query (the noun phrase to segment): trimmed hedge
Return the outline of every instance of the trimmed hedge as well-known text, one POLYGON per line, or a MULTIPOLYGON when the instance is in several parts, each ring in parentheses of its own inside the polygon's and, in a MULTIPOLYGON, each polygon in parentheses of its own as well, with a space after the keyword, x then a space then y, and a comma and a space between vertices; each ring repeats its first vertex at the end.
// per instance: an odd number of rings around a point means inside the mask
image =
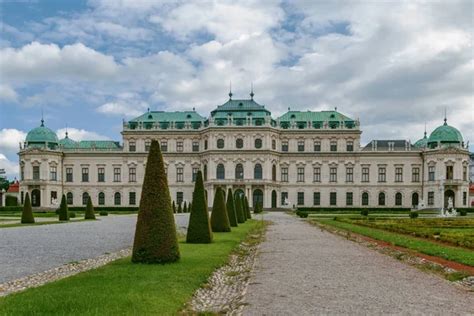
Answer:
POLYGON ((236 227, 238 226, 237 217, 235 210, 235 203, 232 191, 230 188, 228 190, 226 206, 228 214, 228 216, 231 228, 232 227, 236 227))
POLYGON ((207 200, 205 196, 205 193, 203 181, 202 172, 198 171, 196 176, 195 189, 194 187, 192 209, 190 215, 186 238, 186 243, 211 243, 213 238, 211 227, 209 219, 209 215, 207 207, 207 200))
POLYGON ((328 208, 320 207, 322 208, 310 207, 300 207, 296 210, 300 211, 312 213, 325 213, 323 212, 332 213, 341 213, 345 212, 350 213, 359 213, 366 209, 370 213, 408 213, 412 210, 409 208, 356 208, 358 207, 350 208, 342 208, 336 207, 332 208, 328 208))
POLYGON ((6 206, 4 207, 0 207, 0 213, 3 212, 22 212, 23 208, 22 206, 6 206))
POLYGON ((249 204, 247 197, 245 196, 243 201, 244 203, 244 207, 246 214, 247 219, 251 219, 252 218, 251 215, 249 204))
MULTIPOLYGON (((94 207, 94 210, 97 211, 119 212, 138 212, 138 207, 115 207, 97 206, 99 207, 94 207)), ((86 208, 85 206, 75 206, 67 208, 71 211, 81 212, 85 212, 86 208)))
POLYGON ((94 220, 96 219, 94 211, 94 209, 90 195, 89 195, 86 208, 85 215, 84 219, 89 220, 94 220))
POLYGON ((59 212, 58 213, 60 222, 61 221, 68 221, 69 219, 69 212, 68 207, 66 202, 66 198, 64 194, 62 196, 59 212))
POLYGON ((18 201, 17 197, 9 195, 8 194, 5 198, 5 206, 9 207, 10 206, 18 206, 18 201))
POLYGON ((211 216, 211 227, 213 232, 231 232, 230 224, 226 207, 226 203, 224 195, 224 191, 220 187, 216 189, 216 194, 214 198, 213 206, 211 216))
POLYGON ((23 208, 23 210, 21 219, 21 223, 24 224, 35 223, 34 217, 33 215, 32 208, 29 195, 28 192, 27 192, 25 196, 25 202, 23 208))
POLYGON ((235 209, 237 218, 237 222, 240 224, 241 223, 245 223, 246 220, 242 205, 242 200, 240 196, 239 195, 235 195, 234 197, 235 201, 235 209))

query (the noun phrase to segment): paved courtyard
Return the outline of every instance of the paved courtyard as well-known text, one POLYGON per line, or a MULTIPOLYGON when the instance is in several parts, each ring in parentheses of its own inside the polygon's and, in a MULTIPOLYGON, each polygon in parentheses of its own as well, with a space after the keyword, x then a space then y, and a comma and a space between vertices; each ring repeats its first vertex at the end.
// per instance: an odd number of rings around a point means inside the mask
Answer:
MULTIPOLYGON (((132 246, 136 222, 136 215, 110 215, 106 217, 101 217, 95 221, 84 221, 72 223, 8 228, 0 228, 0 283, 12 280, 32 274, 37 273, 75 261, 97 257, 105 253, 119 251, 119 250, 132 246)), ((189 214, 180 214, 175 216, 177 225, 179 230, 186 230, 189 214)))
POLYGON ((323 231, 306 223, 301 219, 292 217, 283 213, 271 213, 266 217, 274 223, 269 228, 265 241, 261 244, 260 251, 247 292, 245 301, 250 304, 243 309, 243 315, 305 315, 328 314, 438 314, 462 315, 474 314, 474 295, 460 289, 437 277, 420 271, 394 259, 336 235, 323 231))

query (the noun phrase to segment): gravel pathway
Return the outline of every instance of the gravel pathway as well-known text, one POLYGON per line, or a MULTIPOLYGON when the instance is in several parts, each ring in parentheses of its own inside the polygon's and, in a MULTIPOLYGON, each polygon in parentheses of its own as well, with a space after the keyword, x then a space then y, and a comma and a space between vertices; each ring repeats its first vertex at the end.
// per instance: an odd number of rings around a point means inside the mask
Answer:
MULTIPOLYGON (((0 283, 6 282, 61 266, 61 265, 86 259, 95 258, 107 253, 116 252, 132 246, 136 222, 136 215, 110 215, 106 217, 100 217, 95 221, 84 221, 72 223, 4 228, 0 228, 0 283)), ((178 230, 182 231, 186 229, 189 214, 180 214, 175 216, 178 230)))
POLYGON ((459 315, 474 314, 474 295, 463 290, 436 276, 425 273, 385 255, 310 225, 303 220, 283 213, 270 213, 266 218, 274 223, 269 227, 265 241, 261 245, 245 300, 248 304, 243 311, 243 315, 292 315, 341 314, 361 315, 402 314, 459 315))

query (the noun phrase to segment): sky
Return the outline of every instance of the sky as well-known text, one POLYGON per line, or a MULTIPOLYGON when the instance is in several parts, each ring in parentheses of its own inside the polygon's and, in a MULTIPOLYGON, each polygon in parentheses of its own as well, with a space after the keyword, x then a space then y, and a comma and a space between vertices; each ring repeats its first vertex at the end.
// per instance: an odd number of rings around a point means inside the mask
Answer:
POLYGON ((0 0, 0 168, 4 168, 11 179, 18 174, 18 144, 23 141, 28 131, 39 125, 43 113, 45 124, 63 138, 67 126, 70 137, 76 140, 109 139, 121 141, 122 120, 128 120, 150 110, 196 110, 205 117, 218 105, 227 101, 230 81, 234 98, 247 98, 253 82, 256 101, 269 109, 275 118, 289 110, 331 110, 337 107, 338 111, 361 122, 363 146, 373 139, 409 139, 413 142, 422 137, 426 123, 428 134, 443 122, 445 109, 449 124, 459 129, 466 140, 474 141, 473 54, 473 1, 251 1, 215 1, 77 0, 71 1, 49 0, 0 0))

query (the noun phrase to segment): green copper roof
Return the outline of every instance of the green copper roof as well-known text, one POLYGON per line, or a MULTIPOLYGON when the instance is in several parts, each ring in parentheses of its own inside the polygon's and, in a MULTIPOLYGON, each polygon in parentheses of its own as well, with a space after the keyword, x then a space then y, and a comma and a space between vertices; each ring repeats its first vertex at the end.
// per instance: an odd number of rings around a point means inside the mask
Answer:
POLYGON ((224 112, 242 112, 246 113, 251 112, 261 112, 266 113, 270 115, 269 111, 265 109, 264 105, 259 104, 252 99, 238 99, 234 100, 230 99, 227 102, 219 106, 213 111, 210 113, 213 117, 215 113, 224 112))
POLYGON ((58 138, 55 132, 48 128, 44 126, 44 122, 42 119, 40 127, 34 128, 33 130, 29 131, 26 137, 26 140, 27 144, 40 143, 46 143, 57 144, 58 142, 58 138))
POLYGON ((300 121, 353 121, 352 119, 336 111, 289 111, 284 114, 279 118, 280 122, 285 121, 293 121, 291 120, 300 121))
POLYGON ((77 148, 82 149, 119 149, 121 148, 119 142, 115 141, 103 140, 95 140, 87 141, 89 140, 79 141, 77 148))
POLYGON ((76 147, 78 143, 70 138, 69 139, 68 135, 66 131, 66 135, 64 139, 59 140, 59 144, 64 148, 74 148, 76 147))
POLYGON ((426 148, 428 143, 428 139, 425 131, 424 137, 415 142, 414 147, 419 148, 426 148))
POLYGON ((442 143, 461 143, 463 142, 463 138, 461 134, 457 129, 453 127, 448 125, 446 119, 445 120, 444 124, 436 128, 431 134, 428 140, 428 144, 434 144, 439 142, 442 143))
POLYGON ((170 122, 189 121, 194 122, 192 121, 200 122, 206 119, 194 111, 176 111, 172 112, 156 111, 150 111, 128 122, 170 122))

